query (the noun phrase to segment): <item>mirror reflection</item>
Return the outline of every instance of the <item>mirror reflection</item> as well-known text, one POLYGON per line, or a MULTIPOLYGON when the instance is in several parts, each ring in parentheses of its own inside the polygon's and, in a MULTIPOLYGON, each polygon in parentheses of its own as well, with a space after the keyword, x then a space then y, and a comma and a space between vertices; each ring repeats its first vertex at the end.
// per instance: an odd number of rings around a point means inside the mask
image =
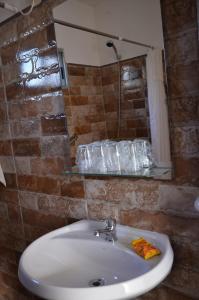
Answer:
POLYGON ((162 54, 164 48, 160 4, 160 0, 69 0, 54 9, 56 38, 59 50, 60 73, 67 117, 67 124, 70 141, 72 166, 78 166, 77 172, 100 174, 124 175, 157 177, 161 176, 168 180, 170 173, 170 154, 166 100, 164 88, 165 83, 163 73, 162 54))

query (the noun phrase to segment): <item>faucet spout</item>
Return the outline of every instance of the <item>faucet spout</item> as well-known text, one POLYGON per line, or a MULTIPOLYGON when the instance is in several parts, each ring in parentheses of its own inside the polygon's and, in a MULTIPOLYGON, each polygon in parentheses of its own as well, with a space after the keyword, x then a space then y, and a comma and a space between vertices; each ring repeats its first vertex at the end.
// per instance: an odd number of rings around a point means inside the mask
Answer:
POLYGON ((94 235, 97 237, 103 237, 105 240, 109 241, 113 241, 112 242, 117 240, 116 231, 116 220, 112 218, 107 218, 105 221, 105 228, 103 229, 99 229, 94 232, 94 235))

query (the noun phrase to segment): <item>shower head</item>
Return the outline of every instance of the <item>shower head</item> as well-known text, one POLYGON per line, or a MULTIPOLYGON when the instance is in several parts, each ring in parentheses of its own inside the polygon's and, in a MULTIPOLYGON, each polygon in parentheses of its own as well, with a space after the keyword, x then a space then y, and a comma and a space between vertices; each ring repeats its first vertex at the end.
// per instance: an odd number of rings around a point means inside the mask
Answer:
POLYGON ((118 59, 118 62, 121 58, 121 55, 119 55, 116 47, 114 43, 112 43, 114 42, 110 40, 106 42, 106 46, 110 48, 112 47, 115 53, 117 61, 118 59))
POLYGON ((112 41, 107 41, 106 46, 109 47, 113 47, 114 45, 112 41))

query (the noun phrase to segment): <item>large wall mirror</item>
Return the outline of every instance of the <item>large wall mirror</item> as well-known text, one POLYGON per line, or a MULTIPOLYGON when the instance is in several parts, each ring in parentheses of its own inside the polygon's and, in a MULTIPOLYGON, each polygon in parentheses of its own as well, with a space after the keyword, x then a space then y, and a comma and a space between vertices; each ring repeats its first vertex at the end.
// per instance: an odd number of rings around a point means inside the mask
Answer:
POLYGON ((165 90, 166 80, 164 64, 164 49, 160 0, 67 0, 54 9, 55 28, 57 44, 59 49, 60 71, 66 111, 68 132, 70 139, 70 149, 72 166, 69 172, 85 174, 92 174, 122 176, 142 176, 165 179, 171 179, 171 167, 167 103, 165 90))

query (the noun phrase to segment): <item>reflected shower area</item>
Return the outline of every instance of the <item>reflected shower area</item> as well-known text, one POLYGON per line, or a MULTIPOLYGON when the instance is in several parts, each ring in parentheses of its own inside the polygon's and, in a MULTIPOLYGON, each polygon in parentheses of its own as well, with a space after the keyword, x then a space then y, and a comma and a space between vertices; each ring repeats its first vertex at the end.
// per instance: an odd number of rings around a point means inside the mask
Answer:
MULTIPOLYGON (((78 145, 85 144, 106 139, 118 141, 139 138, 143 138, 150 141, 150 133, 149 114, 147 94, 146 65, 146 55, 126 59, 122 54, 122 49, 126 47, 124 42, 120 42, 121 46, 117 48, 114 41, 101 38, 99 48, 104 47, 103 51, 108 57, 108 61, 103 65, 98 66, 83 64, 83 58, 81 63, 74 63, 68 62, 65 56, 67 75, 68 87, 63 87, 68 124, 67 124, 69 136, 76 137, 75 142, 72 138, 71 149, 72 158, 74 163, 78 145)), ((89 53, 88 44, 82 45, 82 52, 89 53)))
MULTIPOLYGON (((58 9, 55 13, 54 19, 57 43, 62 56, 61 79, 67 84, 62 87, 67 118, 67 126, 70 143, 70 151, 71 165, 66 168, 69 173, 112 175, 116 176, 123 175, 150 177, 155 176, 154 169, 157 165, 153 152, 150 112, 148 93, 147 58, 149 52, 154 50, 155 45, 148 43, 141 43, 139 37, 136 41, 112 34, 109 28, 105 31, 98 31, 92 26, 82 26, 80 21, 70 23, 64 15, 60 18, 62 11, 58 9), (133 152, 139 152, 140 158, 132 160, 133 152), (67 79, 63 80, 63 70, 67 79)), ((168 173, 164 166, 158 166, 160 175, 168 173)), ((77 2, 81 7, 82 19, 84 14, 82 3, 87 1, 77 2)), ((110 25, 114 18, 106 20, 110 25)), ((85 16, 89 13, 87 5, 85 16)), ((163 46, 161 36, 159 44, 163 46)), ((90 20, 85 19, 85 24, 90 22, 90 20)), ((67 8, 73 10, 69 3, 67 8)), ((77 6, 74 11, 77 13, 77 6)), ((161 48, 159 52, 161 57, 161 48)))

